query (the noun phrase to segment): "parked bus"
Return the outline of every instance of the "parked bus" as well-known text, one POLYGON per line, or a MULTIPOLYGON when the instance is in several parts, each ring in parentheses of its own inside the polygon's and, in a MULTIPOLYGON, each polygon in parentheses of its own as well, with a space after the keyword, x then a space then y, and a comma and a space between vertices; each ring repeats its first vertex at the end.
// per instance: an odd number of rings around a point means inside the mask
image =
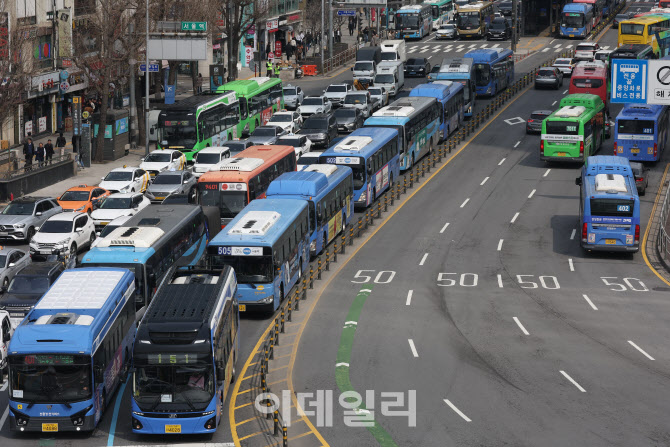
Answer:
POLYGON ((598 96, 590 94, 573 94, 563 98, 560 103, 560 108, 543 121, 540 145, 540 159, 546 161, 575 162, 584 162, 586 158, 594 154, 600 149, 605 136, 605 108, 603 102, 598 96))
POLYGON ((619 114, 616 119, 614 149, 614 155, 622 156, 632 161, 641 161, 656 162, 661 158, 668 140, 668 129, 670 125, 670 107, 659 105, 633 104, 626 104, 619 114))
POLYGON ((251 202, 227 227, 212 240, 208 246, 208 258, 211 266, 217 269, 227 265, 234 268, 238 283, 237 296, 240 312, 251 311, 273 313, 309 267, 309 240, 311 231, 307 201, 301 200, 269 198, 251 202))
POLYGON ((635 252, 639 251, 640 233, 640 204, 634 175, 628 160, 622 157, 610 156, 587 157, 587 163, 582 167, 581 177, 576 178, 576 184, 580 186, 580 209, 579 216, 581 232, 581 245, 583 249, 590 251, 635 252))
POLYGON ((265 198, 267 189, 272 181, 285 172, 296 171, 297 164, 294 146, 281 146, 265 145, 263 146, 251 146, 231 158, 227 159, 220 163, 218 171, 209 171, 203 174, 198 180, 199 195, 198 200, 201 205, 217 207, 220 211, 220 222, 221 228, 225 227, 245 206, 254 200, 265 198))
POLYGON ((463 120, 464 89, 462 84, 450 81, 441 81, 449 84, 436 83, 422 84, 415 87, 410 91, 409 97, 431 97, 437 100, 442 109, 440 120, 440 128, 439 141, 444 140, 462 124, 463 120))
POLYGON ((476 92, 477 96, 494 96, 499 92, 505 89, 514 82, 514 54, 510 49, 497 48, 492 49, 479 49, 473 50, 465 54, 465 58, 472 58, 474 63, 475 80, 476 92))
POLYGON ((225 400, 231 384, 235 379, 235 364, 239 348, 239 316, 235 273, 229 266, 219 270, 174 270, 161 286, 139 325, 133 348, 133 369, 131 403, 132 431, 139 434, 180 434, 213 433, 222 422, 225 400))
POLYGON ((563 8, 561 15, 560 36, 572 38, 577 37, 586 38, 591 32, 593 28, 594 16, 593 5, 582 3, 568 3, 563 8))
POLYGON ((460 83, 464 86, 463 94, 464 96, 463 112, 465 118, 472 117, 475 106, 476 98, 476 91, 474 67, 474 62, 472 58, 447 58, 443 60, 438 72, 434 76, 434 83, 438 83, 442 81, 452 81, 460 83))
POLYGON ((618 28, 618 47, 627 44, 650 45, 656 58, 667 56, 670 43, 670 15, 666 14, 652 14, 621 21, 618 28), (660 47, 664 48, 665 52, 661 52, 660 47), (659 47, 659 37, 661 42, 659 47), (658 32, 658 39, 656 35, 658 32))
POLYGON ((258 76, 247 80, 235 80, 218 87, 216 91, 222 93, 231 91, 236 93, 239 100, 239 122, 237 126, 237 134, 243 137, 251 134, 258 126, 265 125, 273 113, 284 108, 283 92, 281 80, 277 78, 262 77, 258 76))
POLYGON ((284 173, 270 184, 267 193, 267 198, 307 200, 309 205, 310 235, 310 253, 312 257, 320 254, 333 239, 346 229, 351 220, 354 213, 353 180, 353 173, 350 167, 325 164, 311 164, 304 171, 284 173))
POLYGON ((95 429, 119 384, 121 377, 129 365, 135 326, 135 305, 133 297, 135 286, 133 274, 128 269, 106 268, 82 268, 64 271, 16 329, 9 346, 9 410, 10 428, 15 431, 52 433, 71 431, 91 431, 95 429))
POLYGON ((609 72, 605 63, 599 61, 597 62, 579 62, 573 70, 569 86, 569 94, 583 93, 594 94, 600 97, 604 104, 606 110, 608 110, 609 96, 609 72))
POLYGON ((390 127, 398 130, 401 142, 400 151, 400 170, 404 171, 412 168, 415 162, 427 154, 431 153, 440 139, 439 131, 442 117, 441 107, 435 98, 417 97, 406 97, 395 101, 390 105, 380 109, 364 122, 365 127, 390 127))
POLYGON ((203 256, 207 243, 220 229, 212 215, 211 210, 197 205, 163 205, 157 204, 148 206, 103 238, 98 240, 98 244, 82 257, 82 265, 86 267, 120 267, 129 269, 134 272, 136 285, 135 292, 135 300, 138 308, 148 305, 165 274, 174 265, 195 265, 203 256))
POLYGON ((612 61, 616 59, 637 59, 641 60, 644 59, 648 60, 657 58, 651 45, 641 44, 623 44, 613 51, 609 56, 609 60, 612 61))
POLYGON ((193 163, 195 154, 203 148, 221 146, 226 141, 238 138, 239 109, 240 105, 235 92, 229 92, 225 94, 210 94, 198 95, 179 101, 174 104, 165 106, 160 112, 157 125, 158 135, 157 144, 159 149, 176 149, 185 154, 188 163, 193 163))
POLYGON ((402 145, 400 134, 402 127, 391 123, 386 123, 388 128, 381 128, 385 125, 357 129, 338 143, 322 153, 319 159, 319 163, 326 164, 332 164, 351 167, 353 174, 353 197, 355 207, 365 208, 372 204, 383 192, 390 188, 394 180, 399 178, 399 152, 402 145))
POLYGON ((452 0, 426 0, 423 4, 430 6, 431 10, 432 22, 432 30, 438 30, 439 26, 446 23, 453 18, 454 14, 454 8, 452 0))
POLYGON ((457 27, 458 34, 461 39, 471 37, 476 37, 481 38, 485 36, 489 26, 494 17, 494 8, 492 2, 485 2, 471 3, 458 8, 457 27))
POLYGON ((593 7, 593 17, 592 26, 596 27, 604 17, 603 16, 603 9, 605 4, 605 0, 573 0, 573 3, 582 4, 587 4, 593 7))
POLYGON ((400 39, 408 39, 413 38, 422 39, 430 34, 432 27, 432 17, 431 6, 424 4, 422 5, 410 5, 404 6, 398 9, 395 14, 396 33, 396 37, 400 39))

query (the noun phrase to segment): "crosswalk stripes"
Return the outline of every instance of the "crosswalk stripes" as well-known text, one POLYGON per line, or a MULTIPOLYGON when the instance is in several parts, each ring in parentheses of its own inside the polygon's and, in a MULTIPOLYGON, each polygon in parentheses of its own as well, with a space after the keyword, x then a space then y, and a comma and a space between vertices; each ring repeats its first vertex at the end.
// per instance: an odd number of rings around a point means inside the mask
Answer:
POLYGON ((427 48, 423 48, 419 53, 423 53, 429 50, 430 47, 425 47, 427 48))

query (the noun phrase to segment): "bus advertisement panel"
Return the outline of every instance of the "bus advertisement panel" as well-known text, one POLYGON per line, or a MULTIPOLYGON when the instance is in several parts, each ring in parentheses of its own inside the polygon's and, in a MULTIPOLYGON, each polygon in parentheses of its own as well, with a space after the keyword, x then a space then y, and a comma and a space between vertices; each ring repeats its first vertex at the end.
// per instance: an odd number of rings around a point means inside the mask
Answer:
POLYGON ((476 49, 465 54, 465 58, 472 58, 474 63, 476 94, 479 96, 495 96, 498 92, 503 90, 513 83, 514 79, 514 53, 508 49, 497 48, 495 49, 476 49))
POLYGON ((641 161, 656 162, 661 158, 668 140, 668 128, 670 124, 669 106, 637 104, 626 104, 616 119, 614 143, 614 155, 622 156, 632 161, 641 161))
POLYGON ((431 10, 432 22, 432 30, 438 30, 439 26, 446 23, 453 18, 454 12, 454 8, 452 0, 427 0, 423 4, 430 6, 431 10))
POLYGON ((225 84, 217 88, 217 93, 222 93, 231 91, 236 93, 239 100, 239 122, 237 126, 237 134, 243 137, 250 135, 258 126, 265 125, 271 117, 273 113, 284 108, 283 92, 281 80, 277 78, 262 77, 258 76, 247 80, 236 80, 225 84))
POLYGON ((593 10, 593 15, 592 26, 594 27, 598 25, 603 18, 603 9, 605 5, 605 0, 573 0, 573 3, 580 4, 586 4, 592 6, 593 10))

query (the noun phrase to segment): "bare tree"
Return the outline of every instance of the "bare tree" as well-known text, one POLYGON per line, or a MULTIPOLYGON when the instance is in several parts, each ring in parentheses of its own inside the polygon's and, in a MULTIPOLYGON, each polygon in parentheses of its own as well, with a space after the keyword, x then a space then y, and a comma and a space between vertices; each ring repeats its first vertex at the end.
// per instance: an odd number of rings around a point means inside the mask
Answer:
POLYGON ((222 30, 226 35, 226 39, 228 58, 228 63, 227 72, 229 77, 237 78, 238 74, 237 66, 241 40, 250 27, 254 26, 260 18, 266 15, 268 2, 261 0, 214 0, 217 11, 220 11, 223 22, 222 30))

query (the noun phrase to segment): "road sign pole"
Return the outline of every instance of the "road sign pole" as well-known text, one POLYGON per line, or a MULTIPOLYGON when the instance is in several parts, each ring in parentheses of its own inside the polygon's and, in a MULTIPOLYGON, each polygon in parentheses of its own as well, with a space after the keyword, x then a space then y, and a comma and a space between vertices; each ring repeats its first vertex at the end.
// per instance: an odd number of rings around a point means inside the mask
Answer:
POLYGON ((145 58, 146 70, 145 75, 145 142, 145 156, 149 155, 149 81, 150 75, 148 70, 149 68, 149 0, 145 0, 146 16, 146 27, 145 58))

